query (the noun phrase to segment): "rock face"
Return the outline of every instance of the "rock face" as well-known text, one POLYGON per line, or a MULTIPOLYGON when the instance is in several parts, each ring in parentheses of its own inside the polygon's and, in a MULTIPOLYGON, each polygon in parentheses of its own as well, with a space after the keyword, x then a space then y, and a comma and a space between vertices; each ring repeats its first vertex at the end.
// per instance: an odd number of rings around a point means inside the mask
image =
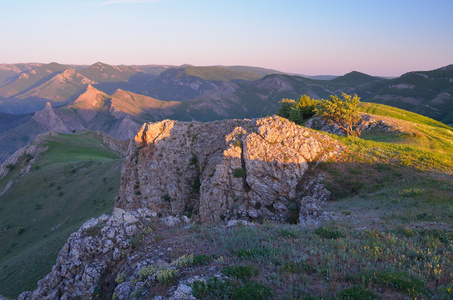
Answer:
POLYGON ((104 215, 96 219, 89 220, 76 232, 71 235, 58 255, 56 263, 49 274, 43 279, 38 282, 38 287, 35 291, 22 293, 17 299, 90 299, 99 283, 101 277, 110 265, 120 260, 125 253, 131 248, 131 236, 144 227, 143 222, 152 217, 152 213, 143 209, 132 212, 126 212, 121 209, 114 209, 112 216, 104 215))
POLYGON ((58 133, 54 131, 48 131, 48 132, 37 136, 36 140, 32 143, 26 146, 19 149, 5 160, 0 166, 0 179, 4 177, 10 170, 8 166, 16 165, 21 159, 22 161, 20 174, 22 175, 26 174, 30 171, 32 164, 36 161, 36 157, 43 151, 47 150, 47 147, 43 146, 42 143, 49 135, 55 135, 58 133))
POLYGON ((61 119, 57 116, 49 102, 48 101, 44 109, 40 111, 38 111, 34 114, 33 119, 45 127, 49 130, 53 130, 59 132, 67 133, 71 131, 65 126, 65 125, 61 119))
MULTIPOLYGON (((122 171, 122 180, 119 195, 116 201, 117 207, 130 211, 140 208, 146 208, 163 215, 179 216, 184 214, 201 223, 214 223, 238 219, 261 222, 265 220, 274 221, 296 220, 310 214, 305 211, 307 196, 314 197, 313 190, 298 185, 313 162, 320 161, 338 153, 340 147, 329 137, 299 126, 283 118, 275 116, 266 118, 249 120, 228 120, 209 123, 166 121, 144 125, 135 137, 135 144, 130 145, 127 158, 122 171)), ((323 202, 329 196, 329 192, 321 193, 316 194, 323 197, 311 201, 323 202)))

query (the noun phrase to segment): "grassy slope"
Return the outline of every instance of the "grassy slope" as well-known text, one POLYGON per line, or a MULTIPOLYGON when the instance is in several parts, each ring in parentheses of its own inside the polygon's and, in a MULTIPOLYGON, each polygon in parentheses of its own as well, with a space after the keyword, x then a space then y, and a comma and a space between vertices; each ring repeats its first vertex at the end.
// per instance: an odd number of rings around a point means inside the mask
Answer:
MULTIPOLYGON (((0 270, 0 293, 9 296, 16 296, 20 291, 36 289, 36 283, 48 273, 55 262, 56 256, 70 234, 78 229, 87 219, 111 212, 113 205, 113 199, 119 188, 120 171, 123 161, 119 155, 105 146, 96 134, 90 133, 52 136, 47 139, 48 150, 41 154, 28 175, 18 179, 13 185, 0 199, 0 270)), ((4 188, 8 181, 17 178, 19 168, 0 180, 0 189, 4 188)))
POLYGON ((378 132, 364 133, 362 138, 337 138, 348 147, 342 157, 335 161, 321 164, 321 169, 325 176, 326 182, 333 194, 334 201, 329 203, 328 210, 339 215, 340 223, 366 227, 372 224, 379 226, 405 226, 422 228, 431 227, 453 229, 453 130, 440 122, 406 111, 379 104, 362 103, 362 110, 376 114, 398 118, 402 128, 414 134, 399 134, 378 132), (348 217, 340 215, 343 210, 348 211, 348 217))
POLYGON ((384 133, 378 137, 380 141, 374 141, 375 132, 364 139, 332 136, 346 147, 341 157, 322 163, 307 176, 323 173, 325 183, 333 194, 325 209, 331 216, 320 223, 301 227, 278 224, 264 224, 253 227, 240 227, 227 230, 215 227, 200 227, 181 232, 181 246, 173 256, 194 254, 197 261, 209 257, 203 271, 199 271, 200 265, 188 267, 190 274, 206 273, 214 266, 223 273, 230 276, 230 280, 223 282, 210 278, 207 283, 198 283, 195 287, 195 295, 200 299, 235 297, 262 299, 429 299, 450 299, 453 295, 453 177, 453 151, 447 151, 443 148, 427 149, 425 139, 443 140, 430 146, 452 145, 451 129, 443 124, 412 113, 376 104, 364 104, 361 109, 378 114, 397 117, 408 128, 424 128, 423 134, 412 136, 409 144, 407 136, 384 133))
POLYGON ((374 130, 364 133, 362 137, 364 139, 392 143, 407 145, 426 150, 430 150, 446 154, 453 153, 453 128, 430 118, 408 111, 381 104, 369 103, 361 103, 360 111, 385 117, 386 118, 392 118, 392 122, 402 129, 403 133, 388 133, 378 132, 374 130))
MULTIPOLYGON (((411 136, 388 133, 372 133, 364 138, 348 138, 332 136, 347 147, 342 156, 318 165, 316 171, 324 174, 325 182, 333 193, 332 201, 327 202, 326 210, 332 217, 312 226, 302 227, 278 224, 264 224, 253 227, 226 228, 195 226, 188 230, 182 227, 158 229, 153 228, 149 251, 154 251, 158 247, 172 259, 184 254, 188 255, 193 253, 200 263, 186 268, 181 274, 182 279, 198 274, 213 275, 213 267, 232 278, 222 284, 213 279, 206 284, 201 283, 195 290, 199 299, 237 298, 254 299, 373 299, 377 297, 384 299, 422 298, 447 299, 453 295, 453 230, 453 152, 444 149, 426 147, 424 138, 442 141, 431 146, 446 145, 452 140, 445 125, 411 113, 376 104, 364 104, 364 111, 396 117, 407 129, 416 130, 421 126, 425 128, 424 135, 418 134, 411 136), (175 251, 163 251, 171 246, 175 251), (431 135, 441 133, 436 139, 431 135)), ((168 288, 157 285, 157 289, 168 288)))

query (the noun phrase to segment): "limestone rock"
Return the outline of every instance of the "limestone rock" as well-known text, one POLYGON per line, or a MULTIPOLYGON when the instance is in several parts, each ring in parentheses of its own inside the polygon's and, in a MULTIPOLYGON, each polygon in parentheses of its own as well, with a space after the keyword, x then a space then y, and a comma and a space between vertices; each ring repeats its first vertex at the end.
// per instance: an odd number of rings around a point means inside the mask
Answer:
POLYGON ((167 299, 171 300, 193 300, 197 299, 192 295, 192 288, 189 286, 183 283, 182 283, 180 284, 179 284, 175 292, 173 293, 175 294, 167 299))
POLYGON ((119 208, 115 208, 111 216, 104 215, 96 219, 91 219, 84 223, 79 230, 71 235, 58 255, 56 263, 49 274, 43 279, 38 282, 38 288, 32 292, 24 292, 17 299, 72 299, 75 297, 86 299, 90 298, 99 284, 100 279, 105 273, 109 264, 117 260, 121 252, 126 252, 131 247, 130 238, 132 235, 143 227, 143 222, 151 215, 146 215, 146 210, 131 212, 127 212, 119 208))
POLYGON ((3 178, 9 171, 8 165, 15 165, 19 162, 21 162, 21 170, 20 174, 23 175, 27 174, 30 170, 31 166, 35 161, 37 156, 42 152, 47 150, 48 147, 42 146, 42 142, 50 135, 55 135, 58 133, 54 131, 50 131, 43 134, 38 135, 35 141, 30 144, 19 149, 5 160, 0 166, 0 178, 3 178))
POLYGON ((122 180, 116 206, 128 210, 147 208, 164 216, 190 216, 193 221, 204 223, 214 223, 238 219, 260 222, 264 220, 277 221, 286 221, 289 216, 288 206, 291 201, 303 199, 298 193, 298 184, 303 177, 310 164, 336 154, 342 149, 330 137, 312 131, 276 116, 266 118, 249 120, 227 120, 208 123, 183 122, 167 120, 152 124, 144 124, 135 138, 135 144, 130 145, 127 158, 122 170, 122 180))
POLYGON ((33 119, 34 120, 39 123, 45 127, 49 130, 53 130, 59 132, 63 132, 67 133, 71 131, 65 126, 63 122, 57 115, 48 101, 44 109, 40 111, 38 111, 34 114, 33 119))

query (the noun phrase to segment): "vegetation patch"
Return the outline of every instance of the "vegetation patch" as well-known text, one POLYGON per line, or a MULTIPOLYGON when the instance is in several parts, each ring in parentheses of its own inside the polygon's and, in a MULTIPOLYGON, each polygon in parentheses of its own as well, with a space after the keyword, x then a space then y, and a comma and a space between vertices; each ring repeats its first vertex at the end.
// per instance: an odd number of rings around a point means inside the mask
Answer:
POLYGON ((359 285, 355 285, 355 286, 343 290, 338 293, 336 298, 339 299, 343 299, 347 300, 354 299, 360 300, 359 299, 367 300, 371 300, 378 299, 378 297, 372 292, 366 289, 359 285))
POLYGON ((343 232, 339 230, 330 228, 323 226, 319 227, 314 231, 314 233, 322 238, 329 239, 335 239, 342 238, 345 236, 343 232))
POLYGON ((259 271, 258 270, 255 266, 251 265, 238 265, 234 266, 228 266, 222 269, 222 273, 227 276, 245 280, 247 279, 251 279, 251 277, 258 275, 259 271))
POLYGON ((221 280, 215 277, 211 277, 206 282, 196 281, 192 284, 193 295, 198 299, 218 299, 259 300, 270 299, 273 293, 272 289, 268 287, 253 281, 235 281, 227 279, 228 280, 221 280))
POLYGON ((246 176, 246 170, 242 168, 235 168, 233 171, 233 177, 238 178, 245 178, 246 176))
POLYGON ((427 295, 427 289, 423 281, 419 279, 412 276, 405 272, 390 272, 383 270, 371 270, 360 274, 347 277, 348 280, 352 282, 361 282, 366 286, 371 283, 376 285, 380 285, 399 290, 399 291, 403 292, 412 297, 419 295, 427 295))

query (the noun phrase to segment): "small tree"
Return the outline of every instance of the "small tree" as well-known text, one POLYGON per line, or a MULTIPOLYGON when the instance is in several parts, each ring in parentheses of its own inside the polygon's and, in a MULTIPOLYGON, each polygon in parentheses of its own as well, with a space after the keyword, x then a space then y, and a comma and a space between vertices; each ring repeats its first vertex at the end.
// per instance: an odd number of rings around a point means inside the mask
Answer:
POLYGON ((316 114, 321 117, 330 125, 334 125, 345 131, 348 136, 360 136, 361 132, 363 131, 364 127, 360 125, 361 118, 358 111, 358 106, 360 103, 360 98, 356 95, 353 96, 343 93, 342 94, 343 99, 333 95, 331 95, 329 100, 322 100, 318 108, 316 108, 316 114))

